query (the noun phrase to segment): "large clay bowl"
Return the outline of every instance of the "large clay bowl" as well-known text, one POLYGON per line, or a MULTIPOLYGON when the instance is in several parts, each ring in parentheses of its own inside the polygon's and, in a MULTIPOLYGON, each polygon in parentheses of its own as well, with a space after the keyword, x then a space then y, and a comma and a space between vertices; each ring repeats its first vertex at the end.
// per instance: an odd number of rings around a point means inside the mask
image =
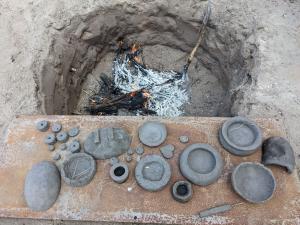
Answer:
POLYGON ((179 166, 180 164, 180 170, 183 176, 193 183, 199 185, 205 186, 210 184, 216 181, 220 176, 222 172, 223 168, 223 161, 221 156, 218 151, 217 151, 211 146, 207 144, 192 144, 187 147, 183 152, 180 157, 179 166))
POLYGON ((262 165, 263 164, 249 162, 245 162, 238 165, 234 170, 231 177, 234 190, 243 198, 248 201, 252 203, 262 203, 272 198, 274 192, 276 187, 276 182, 271 170, 262 165))
POLYGON ((237 117, 232 118, 223 123, 223 124, 219 131, 219 140, 223 147, 232 154, 240 156, 244 156, 252 154, 259 149, 262 143, 262 133, 259 127, 252 121, 244 117, 237 116, 237 117))

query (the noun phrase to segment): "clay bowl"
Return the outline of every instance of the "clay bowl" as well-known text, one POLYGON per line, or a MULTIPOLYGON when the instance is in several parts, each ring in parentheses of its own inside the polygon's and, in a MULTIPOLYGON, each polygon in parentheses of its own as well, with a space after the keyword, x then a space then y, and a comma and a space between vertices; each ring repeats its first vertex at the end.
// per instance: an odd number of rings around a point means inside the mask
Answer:
POLYGON ((276 187, 276 182, 274 177, 272 171, 261 164, 249 162, 245 162, 238 165, 234 170, 231 177, 233 187, 236 192, 243 198, 248 201, 252 203, 262 203, 272 198, 274 192, 276 187))
POLYGON ((191 182, 197 185, 205 186, 210 184, 216 181, 220 176, 222 172, 224 163, 222 158, 218 151, 217 151, 211 146, 207 144, 192 144, 187 147, 180 156, 179 164, 182 175, 186 178, 191 182))
POLYGON ((159 122, 155 121, 147 121, 149 122, 145 122, 141 127, 139 127, 138 133, 140 141, 144 144, 150 147, 154 147, 158 146, 164 142, 167 136, 167 130, 165 125, 159 122))
POLYGON ((262 143, 262 133, 259 127, 252 121, 244 117, 239 116, 230 119, 223 123, 223 124, 219 131, 219 140, 222 145, 226 150, 235 155, 242 156, 246 156, 252 154, 259 149, 262 143))

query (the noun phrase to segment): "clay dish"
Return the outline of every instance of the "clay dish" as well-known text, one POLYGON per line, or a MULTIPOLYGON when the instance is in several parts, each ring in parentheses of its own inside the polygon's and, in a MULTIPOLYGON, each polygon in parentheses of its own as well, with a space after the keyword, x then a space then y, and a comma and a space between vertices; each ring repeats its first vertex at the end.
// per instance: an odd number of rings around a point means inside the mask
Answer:
POLYGON ((262 133, 260 129, 254 122, 247 119, 248 118, 238 116, 230 119, 223 123, 223 124, 219 131, 219 140, 223 147, 232 154, 240 156, 244 156, 252 154, 259 149, 262 143, 262 133))
POLYGON ((113 164, 110 170, 110 176, 113 181, 117 183, 122 183, 126 181, 129 175, 129 171, 128 166, 124 163, 117 163, 113 164))
POLYGON ((236 192, 243 198, 248 201, 252 203, 262 203, 272 198, 274 192, 276 187, 276 182, 271 170, 262 165, 263 164, 249 162, 245 162, 238 165, 234 170, 231 177, 233 187, 236 192))
POLYGON ((158 155, 148 155, 144 157, 138 162, 136 167, 135 170, 135 177, 139 185, 146 190, 151 191, 158 191, 164 188, 168 183, 171 177, 171 170, 170 166, 166 160, 162 157, 158 155))
POLYGON ((61 170, 61 175, 64 180, 68 185, 76 187, 80 187, 88 184, 93 178, 96 172, 96 163, 94 159, 90 155, 83 153, 75 153, 70 156, 65 162, 64 160, 61 170))
POLYGON ((150 147, 154 147, 158 146, 164 142, 167 136, 167 130, 165 125, 159 122, 151 121, 147 121, 149 122, 146 122, 140 127, 138 133, 140 141, 144 144, 150 147))
POLYGON ((179 167, 180 165, 180 170, 183 176, 193 183, 198 185, 205 186, 210 184, 216 181, 220 176, 222 172, 223 168, 223 161, 221 156, 218 151, 217 151, 211 146, 207 144, 192 144, 185 149, 180 156, 179 167))

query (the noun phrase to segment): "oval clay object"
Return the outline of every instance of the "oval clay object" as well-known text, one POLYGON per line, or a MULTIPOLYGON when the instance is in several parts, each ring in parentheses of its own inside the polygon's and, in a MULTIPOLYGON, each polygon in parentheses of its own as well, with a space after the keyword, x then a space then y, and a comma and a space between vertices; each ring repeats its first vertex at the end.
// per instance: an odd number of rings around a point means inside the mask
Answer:
POLYGON ((50 208, 55 202, 59 194, 61 186, 60 174, 58 169, 53 162, 46 161, 42 161, 32 166, 31 170, 27 174, 25 179, 24 194, 25 199, 27 206, 31 209, 35 211, 44 211, 50 208))
POLYGON ((128 166, 124 163, 116 163, 114 164, 113 164, 110 170, 110 176, 113 181, 117 183, 122 183, 126 181, 128 177, 129 173, 129 171, 128 166))
POLYGON ((81 146, 79 141, 77 140, 73 140, 69 145, 68 150, 69 148, 69 151, 73 153, 77 153, 81 151, 80 150, 81 146))
POLYGON ((262 133, 259 127, 252 121, 244 117, 238 116, 227 120, 223 124, 219 131, 219 140, 222 145, 226 150, 235 155, 242 156, 246 156, 252 154, 259 149, 262 143, 262 133))
POLYGON ((166 160, 162 157, 158 155, 147 155, 140 160, 139 160, 135 169, 135 177, 137 182, 140 186, 146 190, 151 191, 158 191, 164 188, 168 183, 171 177, 171 170, 170 166, 166 160))
POLYGON ((50 145, 52 145, 56 143, 56 138, 54 134, 48 134, 44 139, 44 143, 50 145))
POLYGON ((234 170, 231 177, 232 184, 235 191, 243 198, 248 201, 252 203, 262 203, 268 200, 272 197, 276 187, 276 182, 274 177, 272 171, 261 164, 249 162, 245 162, 238 165, 234 170))
POLYGON ((107 159, 118 156, 126 152, 129 148, 131 141, 131 139, 127 132, 122 128, 99 128, 88 135, 84 143, 84 151, 97 159, 107 159))
POLYGON ((84 153, 75 153, 70 156, 67 160, 63 162, 61 170, 61 175, 65 182, 69 185, 75 187, 80 187, 88 184, 93 178, 96 172, 96 163, 92 156, 89 155, 84 153))
POLYGON ((52 128, 52 132, 57 133, 61 131, 62 127, 61 123, 55 123, 53 124, 51 130, 52 128))
POLYGON ((43 121, 39 121, 36 125, 37 130, 42 131, 40 132, 44 132, 48 130, 49 128, 49 122, 45 120, 41 120, 43 121))
POLYGON ((139 127, 138 133, 140 141, 144 144, 150 147, 154 147, 158 146, 164 142, 167 136, 167 130, 165 125, 159 122, 153 121, 147 121, 149 122, 145 122, 141 127, 139 127))
POLYGON ((193 194, 192 185, 190 182, 186 181, 178 181, 174 183, 172 187, 172 195, 173 197, 176 201, 184 203, 189 201, 192 197, 193 194))
POLYGON ((58 133, 57 133, 56 137, 57 141, 64 143, 67 142, 68 138, 69 138, 67 133, 63 131, 58 133))
POLYGON ((208 185, 216 181, 220 176, 222 172, 224 163, 222 158, 218 151, 217 151, 211 146, 207 144, 192 144, 185 149, 180 156, 179 164, 182 175, 194 184, 204 186, 208 185))
POLYGON ((75 128, 71 128, 68 132, 68 134, 70 137, 74 137, 78 135, 80 131, 78 127, 73 127, 75 128))
POLYGON ((292 173, 295 167, 295 159, 294 152, 291 145, 290 144, 285 138, 279 137, 271 137, 264 141, 263 146, 262 163, 265 165, 275 165, 280 166, 286 168, 286 169, 288 173, 292 173))

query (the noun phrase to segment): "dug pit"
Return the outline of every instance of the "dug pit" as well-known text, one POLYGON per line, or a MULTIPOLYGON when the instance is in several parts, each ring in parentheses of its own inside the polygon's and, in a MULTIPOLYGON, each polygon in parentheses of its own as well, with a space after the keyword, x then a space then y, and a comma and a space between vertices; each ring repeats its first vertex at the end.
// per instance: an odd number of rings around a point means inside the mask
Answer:
MULTIPOLYGON (((120 38, 139 42, 143 48, 143 57, 146 63, 147 67, 159 70, 171 70, 180 71, 185 63, 188 56, 197 41, 202 18, 188 18, 177 13, 168 8, 157 5, 145 8, 137 6, 122 5, 106 8, 102 8, 84 15, 78 15, 71 19, 69 26, 64 28, 54 36, 41 74, 39 94, 45 114, 88 114, 84 109, 88 103, 88 98, 93 94, 97 93, 100 87, 98 82, 102 73, 112 76, 112 66, 117 43, 120 38)), ((254 25, 250 23, 245 26, 239 26, 218 14, 212 10, 212 16, 209 21, 204 39, 188 71, 189 79, 189 85, 186 90, 190 92, 190 100, 183 108, 183 115, 190 116, 230 116, 235 113, 233 109, 240 103, 249 87, 255 84, 255 76, 252 70, 256 64, 257 50, 254 25)), ((203 8, 198 10, 203 11, 207 4, 203 3, 203 8)))

